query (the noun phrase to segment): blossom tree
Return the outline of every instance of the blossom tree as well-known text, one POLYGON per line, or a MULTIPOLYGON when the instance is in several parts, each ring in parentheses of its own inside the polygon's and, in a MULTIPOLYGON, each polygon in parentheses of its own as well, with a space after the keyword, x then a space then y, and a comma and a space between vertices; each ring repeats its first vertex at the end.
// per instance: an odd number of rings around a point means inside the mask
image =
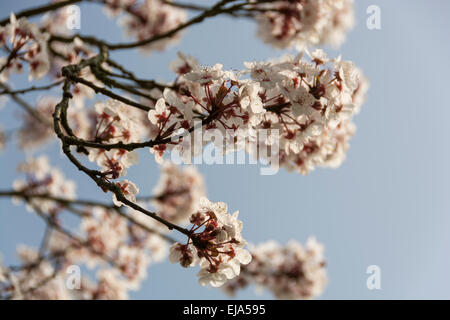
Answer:
POLYGON ((354 128, 352 119, 364 102, 368 82, 353 62, 337 57, 330 59, 322 49, 310 49, 317 45, 339 46, 353 25, 353 0, 223 0, 216 3, 205 1, 203 6, 166 0, 61 0, 15 13, 0 21, 0 95, 24 110, 18 130, 12 134, 0 130, 0 149, 7 143, 16 143, 21 150, 41 149, 51 140, 58 140, 65 161, 77 168, 87 184, 98 185, 98 192, 110 193, 110 202, 82 199, 77 196, 77 186, 66 174, 51 165, 45 154, 29 158, 17 167, 18 175, 10 190, 0 190, 0 197, 8 197, 42 219, 46 226, 41 245, 35 248, 20 245, 16 251, 23 264, 15 265, 0 264, 0 299, 127 299, 130 290, 138 290, 150 265, 166 259, 185 267, 198 268, 198 284, 222 288, 229 295, 251 284, 271 291, 276 298, 301 299, 315 298, 323 292, 327 281, 323 246, 311 237, 304 247, 294 240, 284 246, 272 240, 261 244, 250 244, 245 237, 245 230, 237 212, 231 213, 226 203, 209 201, 206 197, 204 179, 192 165, 179 166, 169 161, 169 155, 176 152, 187 165, 211 143, 211 139, 195 139, 198 129, 207 137, 224 137, 213 142, 223 153, 243 151, 272 165, 305 174, 317 167, 337 167, 343 162, 354 128), (258 35, 264 43, 280 49, 296 48, 298 55, 286 55, 267 61, 244 62, 244 69, 223 70, 223 65, 204 66, 193 57, 182 53, 168 66, 174 74, 173 81, 159 82, 151 78, 140 78, 131 70, 114 60, 115 51, 127 50, 145 53, 164 50, 182 39, 183 32, 190 27, 221 15, 254 20, 258 26, 258 35), (75 33, 66 27, 71 16, 67 8, 81 2, 102 6, 107 18, 117 20, 128 38, 128 42, 112 43, 98 37, 75 33), (152 194, 141 195, 139 187, 127 178, 127 168, 155 159, 162 171, 152 194), (66 271, 74 265, 93 269, 96 277, 83 276, 75 286, 68 286, 66 271), (26 72, 32 86, 16 90, 9 77, 26 72), (73 215, 80 219, 77 228, 65 223, 64 215, 73 215), (36 101, 26 99, 28 92, 48 92, 36 101), (139 159, 138 149, 148 149, 146 159, 139 159), (49 95, 51 89, 58 89, 59 95, 49 95), (37 24, 28 20, 39 17, 37 24))

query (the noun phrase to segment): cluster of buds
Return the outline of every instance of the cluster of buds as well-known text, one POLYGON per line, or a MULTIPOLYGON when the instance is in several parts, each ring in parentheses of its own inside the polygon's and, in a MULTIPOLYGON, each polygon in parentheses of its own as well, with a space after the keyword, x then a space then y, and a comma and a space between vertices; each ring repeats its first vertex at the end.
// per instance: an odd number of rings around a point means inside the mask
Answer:
POLYGON ((7 57, 0 57, 0 81, 3 82, 7 81, 10 75, 14 73, 24 73, 24 63, 29 64, 29 80, 42 78, 49 70, 50 66, 49 57, 47 49, 47 40, 49 35, 41 32, 36 24, 28 22, 25 18, 16 19, 15 15, 11 13, 10 23, 4 27, 0 27, 0 47, 7 53, 7 57))
POLYGON ((213 203, 203 197, 200 201, 200 209, 190 217, 190 221, 193 225, 190 230, 188 239, 186 244, 175 243, 171 246, 170 251, 169 260, 173 263, 179 263, 184 267, 194 266, 198 263, 201 269, 198 275, 200 284, 205 285, 209 284, 214 287, 220 287, 229 280, 239 275, 241 266, 247 264, 251 261, 251 255, 244 247, 246 243, 241 234, 242 228, 242 223, 238 218, 238 211, 231 215, 227 211, 227 205, 224 203, 213 203))
POLYGON ((354 23, 353 0, 284 0, 280 1, 267 1, 254 5, 259 9, 265 10, 256 16, 258 27, 258 35, 264 42, 281 49, 288 48, 295 46, 301 49, 308 45, 321 45, 325 44, 335 46, 340 45, 345 39, 346 33, 353 27, 354 23))
POLYGON ((225 285, 224 289, 228 294, 233 295, 240 289, 247 287, 250 284, 255 284, 262 289, 267 289, 273 293, 276 298, 281 299, 312 299, 322 294, 327 282, 327 278, 323 253, 323 246, 317 242, 314 238, 309 238, 305 247, 294 241, 289 242, 286 246, 282 246, 276 242, 272 241, 255 246, 249 246, 252 253, 252 262, 242 268, 240 276, 232 280, 225 285))

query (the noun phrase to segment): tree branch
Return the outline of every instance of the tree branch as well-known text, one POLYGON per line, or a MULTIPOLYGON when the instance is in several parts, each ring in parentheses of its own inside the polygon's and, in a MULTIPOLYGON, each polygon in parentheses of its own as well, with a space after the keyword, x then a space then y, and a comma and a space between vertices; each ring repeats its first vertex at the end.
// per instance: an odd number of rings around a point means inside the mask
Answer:
POLYGON ((42 123, 47 126, 52 127, 52 123, 47 120, 47 119, 43 118, 39 112, 38 112, 25 101, 19 97, 18 98, 17 93, 16 93, 9 88, 6 84, 0 82, 0 87, 4 89, 5 92, 10 95, 11 99, 14 101, 26 111, 34 118, 38 121, 42 123))
POLYGON ((43 86, 32 86, 28 88, 13 90, 4 89, 3 91, 0 91, 0 95, 13 95, 22 94, 35 91, 42 91, 50 89, 59 85, 63 83, 65 81, 61 80, 60 80, 53 83, 43 86))
MULTIPOLYGON (((16 18, 36 16, 37 15, 58 9, 65 6, 74 4, 82 1, 84 0, 65 0, 67 1, 55 2, 43 6, 27 9, 19 12, 15 14, 16 18)), ((9 23, 10 19, 9 17, 5 18, 0 21, 0 26, 3 26, 9 23)))
MULTIPOLYGON (((25 191, 5 190, 0 192, 0 197, 18 197, 24 199, 26 202, 30 199, 42 199, 54 201, 61 205, 63 207, 70 210, 75 209, 71 206, 78 205, 92 207, 99 207, 110 210, 114 211, 132 223, 141 228, 162 238, 171 243, 177 242, 176 240, 169 236, 165 234, 159 232, 151 228, 140 222, 130 215, 122 211, 120 207, 117 206, 112 203, 105 203, 91 200, 75 199, 70 199, 52 196, 48 194, 40 194, 26 193, 25 191)), ((162 195, 152 196, 143 196, 137 199, 140 201, 148 201, 155 199, 163 198, 170 195, 166 195, 162 195)))

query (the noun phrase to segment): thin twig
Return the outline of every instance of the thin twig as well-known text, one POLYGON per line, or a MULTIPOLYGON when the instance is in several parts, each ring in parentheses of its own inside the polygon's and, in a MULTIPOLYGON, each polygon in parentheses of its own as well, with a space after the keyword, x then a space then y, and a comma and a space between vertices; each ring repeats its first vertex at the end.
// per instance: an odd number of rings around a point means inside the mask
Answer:
POLYGON ((25 101, 22 98, 18 97, 16 93, 12 92, 10 88, 5 84, 0 82, 0 87, 6 91, 7 91, 13 101, 14 101, 26 111, 34 118, 38 121, 42 123, 47 126, 52 127, 52 123, 48 120, 42 117, 40 113, 38 112, 25 101))
MULTIPOLYGON (((36 16, 37 15, 58 9, 65 6, 74 4, 82 1, 84 0, 67 0, 65 1, 57 2, 53 2, 49 4, 42 6, 37 7, 24 10, 19 12, 15 14, 16 18, 36 16)), ((9 17, 5 18, 0 21, 0 26, 3 26, 9 23, 10 19, 9 17)))
POLYGON ((59 81, 43 86, 32 86, 28 88, 21 89, 15 90, 9 90, 5 89, 2 91, 0 91, 0 95, 13 95, 22 94, 35 91, 41 91, 50 89, 59 85, 63 83, 63 80, 59 80, 59 81))
MULTIPOLYGON (((80 216, 84 216, 82 212, 74 208, 73 205, 104 208, 108 210, 112 210, 137 226, 166 240, 171 243, 176 242, 176 240, 169 236, 153 229, 140 222, 130 215, 122 211, 121 208, 111 203, 105 203, 93 200, 75 199, 70 199, 52 196, 48 194, 39 194, 27 193, 25 191, 5 190, 0 191, 0 197, 16 197, 26 199, 43 199, 57 202, 59 205, 80 216)), ((164 198, 173 194, 168 195, 162 194, 164 195, 152 196, 143 196, 136 199, 139 201, 151 201, 149 200, 164 198)), ((183 192, 187 192, 184 189, 183 192)))

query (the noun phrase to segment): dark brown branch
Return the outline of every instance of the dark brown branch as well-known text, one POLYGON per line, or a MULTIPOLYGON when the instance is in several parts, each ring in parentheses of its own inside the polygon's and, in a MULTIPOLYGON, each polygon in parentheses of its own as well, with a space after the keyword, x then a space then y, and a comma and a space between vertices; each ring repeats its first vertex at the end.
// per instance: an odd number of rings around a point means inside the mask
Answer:
POLYGON ((83 61, 77 65, 70 65, 63 68, 62 73, 66 80, 63 86, 63 91, 62 100, 55 106, 55 110, 53 116, 53 121, 55 132, 62 143, 62 151, 67 157, 78 169, 86 174, 92 179, 94 180, 99 187, 106 191, 111 191, 116 196, 117 200, 128 206, 149 216, 166 226, 170 230, 174 229, 186 235, 190 235, 189 230, 172 223, 162 218, 155 213, 145 209, 129 200, 124 196, 119 186, 105 180, 103 175, 100 171, 89 169, 81 164, 77 158, 72 153, 70 149, 70 144, 67 143, 66 136, 62 131, 61 124, 69 135, 73 135, 72 131, 68 125, 67 120, 67 109, 69 106, 69 101, 72 96, 70 92, 71 83, 81 69, 92 63, 100 65, 102 63, 107 59, 108 55, 104 48, 102 48, 101 53, 93 58, 83 61))
POLYGON ((156 35, 150 38, 135 42, 112 44, 96 38, 97 37, 77 34, 70 37, 66 37, 53 34, 49 40, 50 43, 54 41, 69 43, 73 41, 77 37, 85 42, 98 47, 105 47, 111 50, 116 50, 136 48, 173 36, 179 32, 193 25, 203 22, 205 19, 223 14, 232 14, 250 4, 246 1, 229 7, 224 7, 228 4, 239 0, 222 0, 203 12, 197 16, 164 33, 156 35))
POLYGON ((204 6, 197 5, 191 4, 186 3, 174 2, 170 0, 163 0, 163 2, 164 4, 179 8, 191 10, 196 11, 204 11, 209 9, 208 7, 204 6))
POLYGON ((143 105, 134 101, 121 96, 109 90, 102 87, 97 86, 94 84, 84 79, 77 76, 71 75, 69 78, 75 82, 80 83, 91 88, 92 89, 97 93, 101 93, 104 95, 114 99, 122 102, 126 104, 148 112, 151 108, 143 105))
POLYGON ((63 80, 62 80, 43 86, 32 86, 28 88, 21 89, 15 90, 9 90, 5 89, 2 91, 0 91, 0 95, 11 95, 22 94, 35 91, 41 91, 50 89, 59 85, 63 83, 63 80))
MULTIPOLYGON (((61 205, 63 207, 79 215, 83 215, 72 206, 75 205, 93 207, 98 207, 114 211, 132 223, 148 232, 153 233, 166 240, 171 243, 176 242, 176 240, 169 236, 161 233, 143 224, 137 220, 133 217, 123 212, 120 207, 118 207, 111 203, 105 203, 91 200, 75 199, 70 199, 52 196, 48 194, 38 194, 28 193, 24 191, 6 190, 8 191, 0 191, 0 197, 17 197, 22 198, 27 201, 30 199, 42 199, 54 201, 61 205)), ((140 201, 149 201, 153 199, 158 199, 172 195, 173 194, 168 195, 164 195, 152 196, 143 196, 137 199, 140 201)))
POLYGON ((77 244, 81 246, 85 247, 94 254, 97 255, 113 266, 115 266, 114 259, 99 251, 90 246, 88 242, 78 237, 68 230, 64 228, 57 223, 38 208, 30 203, 29 203, 33 209, 44 221, 48 226, 67 236, 77 244))
POLYGON ((232 12, 246 5, 246 2, 239 4, 233 6, 229 8, 224 8, 224 6, 238 0, 222 0, 209 9, 205 11, 199 15, 193 18, 173 29, 161 34, 159 34, 147 39, 135 42, 126 43, 112 44, 107 45, 110 50, 128 49, 133 48, 144 46, 162 39, 171 37, 183 30, 195 24, 202 23, 205 19, 219 15, 223 13, 232 12))

